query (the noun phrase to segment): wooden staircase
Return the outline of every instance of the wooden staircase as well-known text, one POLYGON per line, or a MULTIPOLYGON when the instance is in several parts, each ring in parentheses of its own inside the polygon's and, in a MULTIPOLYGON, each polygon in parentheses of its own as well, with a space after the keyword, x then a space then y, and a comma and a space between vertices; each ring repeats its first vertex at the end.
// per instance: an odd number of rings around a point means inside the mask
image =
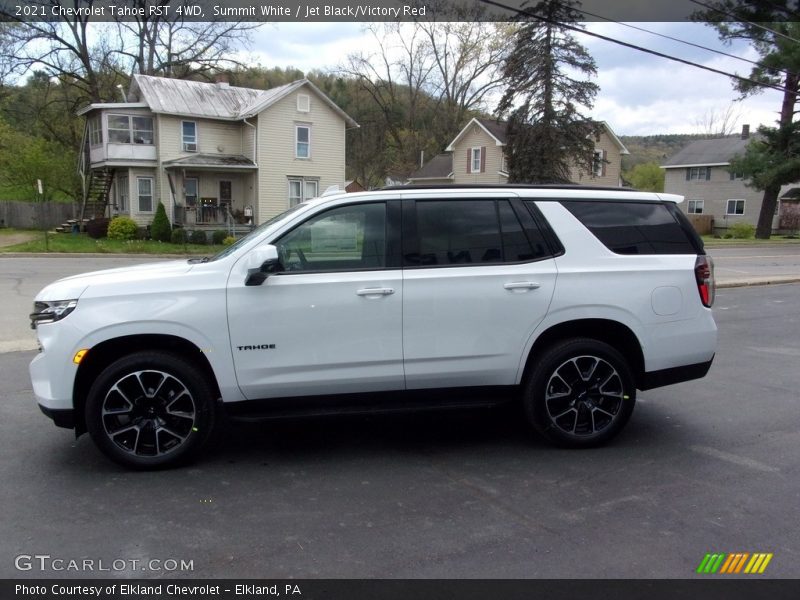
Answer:
POLYGON ((103 168, 90 170, 88 174, 88 182, 85 187, 85 191, 80 218, 81 222, 88 219, 99 218, 106 216, 106 210, 108 206, 109 196, 115 173, 114 169, 103 168))

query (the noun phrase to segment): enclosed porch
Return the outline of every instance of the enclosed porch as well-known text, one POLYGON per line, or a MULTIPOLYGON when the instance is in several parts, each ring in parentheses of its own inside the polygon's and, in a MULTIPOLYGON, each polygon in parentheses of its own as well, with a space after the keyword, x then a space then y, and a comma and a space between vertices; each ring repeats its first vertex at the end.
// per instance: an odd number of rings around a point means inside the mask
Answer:
POLYGON ((256 222, 256 165, 244 156, 197 155, 191 157, 165 162, 164 166, 174 200, 173 223, 178 226, 208 229, 222 228, 227 229, 244 229, 256 222))

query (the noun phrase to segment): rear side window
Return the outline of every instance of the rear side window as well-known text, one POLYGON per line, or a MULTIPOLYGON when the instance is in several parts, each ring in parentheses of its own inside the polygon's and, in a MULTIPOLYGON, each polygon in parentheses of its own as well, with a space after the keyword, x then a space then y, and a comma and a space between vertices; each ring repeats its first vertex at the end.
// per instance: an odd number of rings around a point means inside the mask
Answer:
POLYGON ((696 254, 698 250, 695 243, 684 230, 670 210, 663 203, 649 202, 609 201, 561 201, 562 205, 566 208, 608 248, 615 253, 627 255, 636 254, 696 254))
POLYGON ((509 200, 449 200, 420 200, 415 203, 416 233, 408 243, 405 263, 410 266, 427 266, 472 265, 522 262, 534 260, 546 256, 546 248, 540 236, 532 241, 532 232, 523 227, 509 200))

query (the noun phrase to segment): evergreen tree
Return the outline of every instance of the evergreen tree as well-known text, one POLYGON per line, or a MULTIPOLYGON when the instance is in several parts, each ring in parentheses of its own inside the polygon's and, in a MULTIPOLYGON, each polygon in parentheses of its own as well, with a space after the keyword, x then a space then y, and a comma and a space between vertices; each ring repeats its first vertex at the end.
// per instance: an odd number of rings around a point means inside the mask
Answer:
POLYGON ((574 1, 542 0, 527 11, 526 22, 518 29, 513 49, 503 65, 507 88, 497 108, 501 117, 508 116, 506 153, 510 183, 563 183, 571 181, 573 168, 590 173, 594 167, 594 138, 599 132, 599 125, 580 113, 591 108, 599 87, 594 83, 576 77, 596 75, 596 67, 593 59, 563 24, 574 24, 580 16, 576 9, 581 3, 574 1))
POLYGON ((748 76, 751 81, 734 79, 734 87, 744 97, 762 92, 764 88, 760 84, 783 87, 783 92, 777 127, 760 127, 762 140, 751 142, 746 155, 739 160, 732 161, 731 168, 743 174, 755 188, 764 192, 756 232, 756 238, 769 239, 781 186, 800 180, 800 131, 794 119, 800 94, 800 45, 796 41, 800 35, 800 22, 790 20, 796 18, 796 3, 785 0, 772 0, 768 2, 753 2, 746 0, 718 0, 710 3, 708 9, 694 14, 693 19, 707 22, 716 29, 721 39, 727 42, 737 39, 747 39, 760 57, 748 76))
POLYGON ((164 242, 171 242, 171 226, 163 203, 159 201, 158 205, 151 227, 151 239, 164 242))

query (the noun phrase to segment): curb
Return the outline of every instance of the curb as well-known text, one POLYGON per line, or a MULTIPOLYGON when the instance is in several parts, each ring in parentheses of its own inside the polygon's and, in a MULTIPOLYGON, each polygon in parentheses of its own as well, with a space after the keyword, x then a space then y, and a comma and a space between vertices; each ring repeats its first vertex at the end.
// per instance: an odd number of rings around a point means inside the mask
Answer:
POLYGON ((768 277, 748 279, 733 280, 716 283, 716 288, 719 289, 773 285, 800 283, 800 276, 779 276, 775 277, 768 277))

